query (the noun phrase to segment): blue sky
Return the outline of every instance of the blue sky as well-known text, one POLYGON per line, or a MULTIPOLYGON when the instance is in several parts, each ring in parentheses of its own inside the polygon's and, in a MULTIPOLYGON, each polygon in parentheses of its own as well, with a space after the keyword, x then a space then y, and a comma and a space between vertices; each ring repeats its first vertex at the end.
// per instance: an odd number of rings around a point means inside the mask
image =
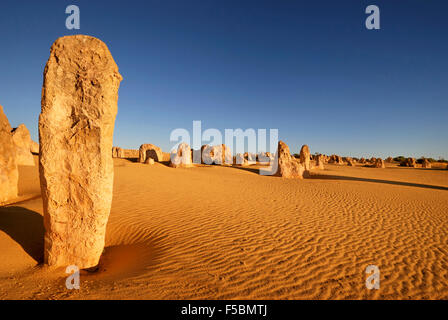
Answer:
POLYGON ((289 145, 292 152, 298 152, 302 144, 309 144, 312 153, 386 157, 390 155, 441 157, 448 158, 448 29, 446 19, 448 2, 443 0, 371 1, 351 0, 329 1, 205 1, 131 1, 19 1, 2 0, 0 6, 0 102, 13 126, 25 123, 36 141, 43 71, 51 45, 58 37, 71 34, 86 34, 100 38, 107 44, 124 78, 119 91, 119 110, 115 126, 114 144, 126 148, 138 148, 141 143, 154 143, 167 151, 175 144, 169 141, 170 132, 176 128, 192 129, 192 120, 201 120, 203 129, 250 128, 277 128, 281 139, 289 145), (81 13, 81 30, 65 29, 65 7, 71 4, 79 5, 81 13), (364 12, 368 4, 377 4, 381 11, 381 30, 367 30, 364 25, 367 16, 364 12))

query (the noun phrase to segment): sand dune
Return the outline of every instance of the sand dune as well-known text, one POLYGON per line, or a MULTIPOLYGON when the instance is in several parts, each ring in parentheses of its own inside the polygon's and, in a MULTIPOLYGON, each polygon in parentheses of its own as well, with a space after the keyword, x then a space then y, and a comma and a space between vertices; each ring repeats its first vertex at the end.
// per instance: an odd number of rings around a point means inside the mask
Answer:
POLYGON ((106 236, 106 248, 97 272, 81 272, 81 290, 66 290, 64 269, 52 269, 38 265, 43 247, 42 202, 39 196, 38 167, 21 167, 19 191, 27 200, 0 209, 0 246, 2 253, 0 264, 0 299, 280 299, 448 299, 448 171, 401 168, 389 165, 384 169, 327 165, 325 171, 314 171, 311 179, 298 180, 261 176, 256 173, 256 165, 247 168, 204 166, 175 170, 161 163, 150 166, 115 158, 114 199, 106 236), (367 290, 365 286, 365 268, 371 264, 377 265, 382 273, 380 290, 367 290))

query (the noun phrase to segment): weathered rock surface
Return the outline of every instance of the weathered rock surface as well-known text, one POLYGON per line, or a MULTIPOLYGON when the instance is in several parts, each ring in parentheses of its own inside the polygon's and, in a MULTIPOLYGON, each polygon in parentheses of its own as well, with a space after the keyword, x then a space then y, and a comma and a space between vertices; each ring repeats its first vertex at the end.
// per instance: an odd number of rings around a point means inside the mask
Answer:
POLYGON ((306 171, 308 171, 311 169, 310 164, 310 151, 308 145, 304 145, 301 147, 300 154, 300 162, 306 171))
POLYGON ((296 178, 303 179, 304 167, 295 158, 291 156, 289 148, 283 141, 279 141, 277 153, 276 158, 278 165, 277 171, 275 175, 286 178, 296 178))
POLYGON ((16 150, 17 158, 18 165, 29 166, 35 166, 34 158, 31 152, 31 142, 32 144, 31 136, 28 130, 24 124, 20 124, 17 128, 12 129, 11 133, 14 142, 16 146, 16 150))
POLYGON ((3 111, 3 107, 0 105, 0 205, 14 199, 18 196, 18 167, 16 151, 16 146, 11 135, 11 131, 12 129, 8 120, 3 111))
POLYGON ((32 140, 31 143, 30 150, 32 154, 39 154, 39 144, 36 142, 32 140))
POLYGON ((169 166, 174 168, 185 167, 191 167, 192 165, 192 154, 190 146, 186 143, 182 143, 178 146, 177 150, 173 150, 171 153, 169 166))
POLYGON ((59 38, 52 46, 50 56, 45 68, 42 95, 42 108, 39 121, 40 161, 40 177, 44 211, 45 241, 44 259, 46 264, 58 266, 76 265, 80 268, 88 268, 96 266, 104 249, 106 226, 110 212, 112 199, 114 167, 111 154, 115 119, 117 112, 118 89, 122 79, 117 66, 106 45, 98 39, 89 36, 78 35, 59 38))
POLYGON ((148 157, 152 158, 155 162, 159 162, 163 161, 163 154, 162 149, 152 144, 142 144, 139 149, 139 162, 143 164, 148 157))
POLYGON ((387 157, 389 158, 386 158, 385 162, 388 163, 392 163, 394 161, 392 157, 387 157))
POLYGON ((147 158, 145 161, 145 164, 152 165, 156 162, 153 161, 155 160, 151 158, 147 158))

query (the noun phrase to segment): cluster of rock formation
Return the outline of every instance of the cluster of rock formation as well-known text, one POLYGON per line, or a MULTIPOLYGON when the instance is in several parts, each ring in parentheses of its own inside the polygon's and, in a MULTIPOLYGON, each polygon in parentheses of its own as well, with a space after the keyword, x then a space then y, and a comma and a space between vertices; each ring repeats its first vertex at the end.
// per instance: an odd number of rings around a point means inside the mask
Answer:
POLYGON ((52 46, 50 56, 45 68, 42 95, 42 108, 39 120, 40 154, 40 175, 42 195, 44 207, 45 243, 44 259, 47 264, 59 266, 75 265, 81 268, 89 268, 97 265, 104 248, 106 226, 111 209, 114 169, 111 155, 114 125, 117 112, 118 89, 122 79, 117 66, 107 47, 101 40, 87 36, 78 35, 59 38, 52 46))
POLYGON ((0 204, 17 198, 18 194, 17 190, 18 178, 18 166, 35 166, 35 163, 33 153, 39 152, 39 145, 32 140, 29 131, 23 123, 16 128, 11 128, 10 124, 5 114, 2 106, 0 106, 0 190, 0 204))
POLYGON ((289 147, 283 141, 279 141, 277 151, 276 158, 278 167, 277 168, 276 176, 287 178, 297 178, 302 179, 303 177, 304 168, 297 159, 292 156, 291 155, 289 147))
POLYGON ((344 163, 342 157, 338 155, 331 155, 328 161, 328 163, 333 164, 343 165, 344 163))
POLYGON ((400 166, 409 167, 411 167, 416 168, 417 166, 417 162, 415 158, 408 158, 404 160, 400 163, 400 166))
POLYGON ((125 158, 124 150, 122 148, 118 147, 113 147, 112 150, 112 157, 115 158, 125 158))
POLYGON ((380 159, 382 158, 378 158, 374 160, 376 161, 371 165, 375 168, 385 168, 385 164, 384 160, 380 159))
POLYGON ((275 157, 272 153, 268 152, 260 152, 258 155, 258 159, 259 163, 264 165, 269 164, 273 161, 275 157))

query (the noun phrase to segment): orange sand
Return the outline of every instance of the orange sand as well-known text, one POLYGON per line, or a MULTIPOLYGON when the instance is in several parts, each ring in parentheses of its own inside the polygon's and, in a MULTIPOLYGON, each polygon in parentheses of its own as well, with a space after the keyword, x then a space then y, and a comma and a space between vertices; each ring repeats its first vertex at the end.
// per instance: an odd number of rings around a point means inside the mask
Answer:
POLYGON ((204 166, 175 170, 157 162, 153 167, 115 158, 115 187, 113 205, 107 232, 106 247, 98 273, 81 272, 81 290, 66 290, 64 269, 51 269, 37 264, 42 258, 43 245, 42 202, 39 193, 38 167, 20 167, 20 193, 26 201, 0 208, 0 299, 411 299, 448 299, 448 170, 399 168, 395 166, 381 169, 327 165, 325 171, 314 171, 312 179, 292 180, 258 175, 254 166, 247 168, 204 166), (381 273, 380 290, 367 290, 365 286, 365 268, 371 264, 378 265, 381 273))

